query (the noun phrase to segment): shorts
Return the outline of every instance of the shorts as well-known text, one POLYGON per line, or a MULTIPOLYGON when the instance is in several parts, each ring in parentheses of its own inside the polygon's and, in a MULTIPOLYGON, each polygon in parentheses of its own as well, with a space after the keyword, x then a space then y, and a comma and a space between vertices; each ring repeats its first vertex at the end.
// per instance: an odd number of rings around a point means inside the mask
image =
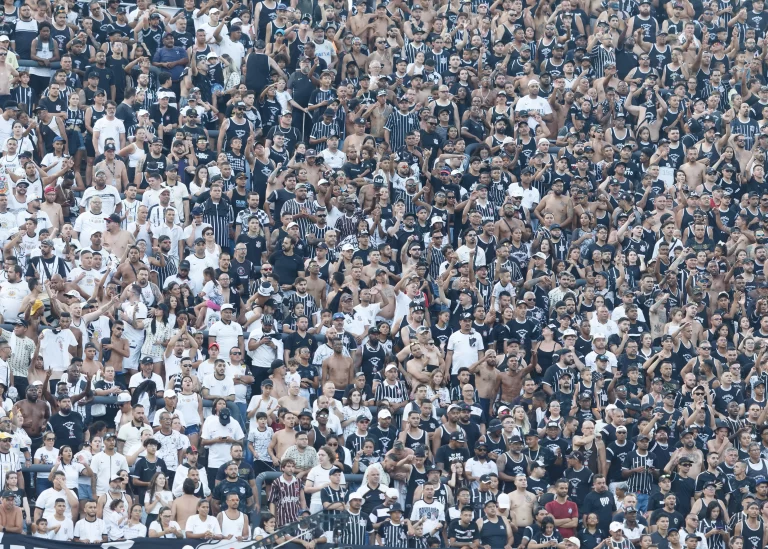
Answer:
POLYGON ((130 352, 128 357, 123 359, 123 370, 134 370, 134 371, 139 369, 139 360, 141 352, 141 344, 130 342, 130 352))
POLYGON ((78 131, 70 130, 67 134, 69 150, 69 155, 74 156, 78 151, 86 149, 85 142, 82 134, 78 131))
POLYGON ((77 492, 78 496, 78 499, 85 500, 89 499, 93 499, 92 488, 90 484, 78 484, 77 492))
POLYGON ((200 425, 194 425, 190 426, 185 427, 185 435, 188 436, 193 435, 191 434, 196 434, 200 433, 200 425))
POLYGON ((88 134, 88 138, 85 141, 85 145, 86 155, 87 157, 92 159, 96 157, 97 155, 92 142, 92 136, 88 134))

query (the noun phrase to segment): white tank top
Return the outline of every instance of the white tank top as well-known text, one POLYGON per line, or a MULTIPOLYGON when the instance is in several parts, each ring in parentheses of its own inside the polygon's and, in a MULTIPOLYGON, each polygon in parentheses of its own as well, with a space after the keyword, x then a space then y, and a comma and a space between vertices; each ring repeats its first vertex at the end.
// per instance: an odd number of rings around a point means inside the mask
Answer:
POLYGON ((198 395, 195 393, 189 395, 185 395, 181 393, 177 393, 178 399, 178 403, 177 408, 181 413, 185 420, 188 426, 200 425, 202 420, 201 421, 198 405, 198 395))
POLYGON ((222 515, 221 533, 225 538, 230 535, 234 537, 242 536, 244 521, 244 515, 241 511, 238 518, 233 520, 228 517, 226 511, 222 515))

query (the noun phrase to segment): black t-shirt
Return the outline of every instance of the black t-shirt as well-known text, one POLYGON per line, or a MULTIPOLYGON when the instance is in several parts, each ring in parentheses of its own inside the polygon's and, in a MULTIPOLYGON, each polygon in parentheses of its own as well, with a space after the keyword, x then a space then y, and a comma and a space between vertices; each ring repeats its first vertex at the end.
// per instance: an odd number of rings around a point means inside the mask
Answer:
POLYGON ((461 447, 453 449, 448 445, 443 445, 438 450, 435 457, 435 462, 443 464, 444 468, 449 468, 453 463, 460 462, 465 463, 470 457, 469 450, 465 447, 461 447))
MULTIPOLYGON (((148 461, 147 458, 142 456, 136 462, 131 477, 144 482, 149 482, 155 473, 160 472, 168 476, 168 469, 163 459, 157 457, 155 462, 148 461)), ((141 486, 135 486, 134 488, 139 501, 144 501, 144 496, 147 490, 147 487, 141 486)))
POLYGON ((269 262, 273 265, 273 273, 278 276, 280 284, 293 284, 299 273, 304 271, 304 265, 302 257, 294 252, 292 256, 285 255, 281 250, 271 255, 269 262))
POLYGON ((461 523, 460 519, 454 519, 448 526, 447 535, 448 539, 454 538, 456 542, 468 545, 471 545, 474 540, 479 538, 479 530, 475 521, 471 519, 469 524, 465 526, 461 523))

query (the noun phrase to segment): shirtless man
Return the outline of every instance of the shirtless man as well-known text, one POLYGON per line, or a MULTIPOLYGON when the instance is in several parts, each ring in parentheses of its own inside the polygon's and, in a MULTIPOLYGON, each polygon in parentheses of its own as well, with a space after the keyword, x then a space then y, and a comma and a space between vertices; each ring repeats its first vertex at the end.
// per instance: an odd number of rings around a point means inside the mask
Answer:
POLYGON ((325 307, 326 303, 326 295, 327 285, 325 281, 319 277, 320 267, 316 260, 310 260, 308 266, 309 275, 306 280, 307 285, 306 290, 315 300, 321 307, 325 307))
POLYGON ((7 57, 0 57, 0 95, 5 96, 10 96, 11 82, 20 74, 11 65, 6 62, 7 57))
POLYGON ((119 214, 113 214, 106 219, 107 230, 104 234, 104 247, 112 254, 119 258, 123 258, 127 249, 135 244, 135 237, 128 231, 121 229, 120 218, 119 214))
POLYGON ((691 148, 686 151, 686 162, 679 169, 686 174, 689 187, 694 188, 703 183, 706 166, 704 163, 698 161, 699 150, 695 148, 691 148))
POLYGON ((118 320, 113 323, 111 328, 110 341, 106 343, 101 343, 102 356, 105 366, 112 366, 115 371, 115 380, 120 384, 124 384, 123 359, 128 358, 130 354, 130 344, 127 338, 123 337, 124 327, 123 321, 118 320))
POLYGON ((286 368, 284 363, 281 359, 279 362, 273 363, 273 372, 269 377, 273 384, 272 396, 278 399, 288 395, 289 391, 285 381, 286 368))
MULTIPOLYGON (((137 274, 140 268, 146 266, 140 259, 140 252, 138 247, 132 245, 128 251, 128 261, 121 263, 113 276, 112 280, 120 284, 123 288, 127 288, 137 280, 137 274)), ((110 230, 111 226, 116 225, 115 223, 109 223, 107 234, 110 234, 110 230)))
POLYGON ((81 370, 85 374, 95 375, 101 368, 101 363, 95 360, 97 350, 95 345, 89 342, 85 344, 85 358, 81 370))
POLYGON ((324 384, 329 381, 333 383, 335 388, 335 398, 340 401, 348 385, 352 384, 354 379, 354 371, 352 358, 343 355, 343 340, 337 337, 332 343, 333 354, 322 362, 322 374, 321 383, 324 384))
MULTIPOLYGON (((342 150, 345 154, 353 146, 356 151, 360 151, 365 140, 369 135, 365 133, 365 118, 356 118, 354 121, 354 133, 346 137, 342 150)), ((372 207, 372 204, 368 205, 369 206, 363 205, 363 209, 372 207)))
POLYGON ((305 397, 299 396, 300 384, 294 381, 290 383, 288 390, 289 394, 279 399, 278 402, 279 407, 285 407, 297 416, 304 409, 309 407, 309 402, 305 397))
POLYGON ((49 186, 45 188, 44 195, 44 200, 41 205, 40 209, 47 214, 52 223, 53 227, 60 230, 62 228, 64 221, 64 217, 62 207, 55 202, 56 190, 54 186, 49 186))
POLYGON ((502 207, 503 216, 494 224, 494 234, 498 242, 505 240, 511 240, 513 230, 516 228, 523 230, 525 226, 522 220, 514 217, 515 212, 514 204, 509 201, 509 197, 507 197, 502 207))
POLYGON ((509 516, 514 526, 516 524, 518 531, 532 524, 534 519, 534 505, 536 501, 536 495, 527 490, 527 477, 523 474, 518 474, 515 478, 514 482, 516 490, 508 494, 510 502, 510 509, 509 516))
MULTIPOLYGON (((410 343, 410 353, 413 357, 412 359, 406 362, 406 370, 412 379, 412 384, 422 383, 427 384, 431 381, 431 377, 429 373, 426 369, 428 363, 427 358, 423 351, 422 347, 419 342, 414 341, 410 343)), ((421 328, 426 328, 425 332, 429 332, 429 328, 423 327, 421 328)))
POLYGON ((544 223, 544 216, 546 212, 551 212, 555 220, 561 227, 569 227, 572 223, 574 212, 573 203, 570 197, 563 195, 563 183, 561 179, 555 179, 551 188, 551 192, 544 197, 534 210, 534 215, 538 218, 541 223, 544 223))
POLYGON ((197 514, 197 503, 201 500, 195 494, 195 490, 199 481, 199 471, 197 468, 189 469, 187 477, 184 482, 182 487, 183 493, 181 497, 174 499, 171 508, 171 520, 177 522, 182 530, 185 530, 187 518, 197 514))
POLYGON ((282 457, 287 449, 295 444, 295 432, 294 427, 298 418, 293 412, 287 411, 284 416, 284 422, 285 428, 275 433, 268 447, 268 452, 272 460, 273 465, 279 466, 282 457))
POLYGON ((475 379, 476 389, 482 406, 486 413, 490 415, 490 407, 498 394, 501 383, 499 378, 503 375, 497 370, 497 359, 495 350, 489 349, 486 353, 481 361, 472 365, 469 370, 470 374, 475 374, 475 379))
POLYGON ((515 356, 509 356, 507 360, 507 369, 505 373, 499 376, 498 380, 500 384, 501 392, 501 402, 509 404, 517 397, 521 395, 521 389, 523 386, 525 377, 534 369, 534 366, 521 367, 519 357, 515 356))
POLYGON ((47 370, 45 381, 41 382, 37 381, 31 383, 27 388, 26 395, 26 399, 18 402, 14 407, 22 413, 23 419, 22 427, 27 434, 32 440, 33 450, 42 445, 42 433, 45 428, 50 417, 50 410, 46 402, 40 398, 40 391, 43 383, 47 383, 50 378, 51 370, 47 370))

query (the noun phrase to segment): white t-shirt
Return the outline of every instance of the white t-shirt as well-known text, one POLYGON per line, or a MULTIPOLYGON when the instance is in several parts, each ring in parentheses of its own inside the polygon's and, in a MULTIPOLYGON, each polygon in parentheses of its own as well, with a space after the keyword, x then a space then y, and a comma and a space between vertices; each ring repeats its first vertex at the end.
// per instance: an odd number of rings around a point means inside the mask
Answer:
POLYGON ((215 374, 208 374, 204 376, 202 384, 203 388, 207 388, 209 390, 209 394, 213 396, 226 396, 235 394, 235 387, 233 379, 227 376, 225 371, 224 379, 216 379, 215 374))
MULTIPOLYGON (((134 389, 148 379, 144 378, 142 372, 138 372, 132 376, 129 382, 129 389, 134 389)), ((152 373, 150 378, 155 384, 158 391, 162 392, 164 388, 163 380, 158 374, 152 373)), ((149 397, 146 392, 139 398, 138 404, 144 405, 145 410, 150 410, 150 404, 149 397)))
POLYGON ((90 296, 95 296, 96 286, 101 277, 101 275, 94 269, 85 270, 80 267, 76 267, 70 271, 67 277, 67 282, 73 282, 79 278, 81 274, 86 275, 77 283, 78 287, 90 296))
POLYGON ((117 439, 124 442, 123 449, 124 455, 132 455, 141 444, 140 435, 141 430, 150 426, 146 424, 139 428, 135 427, 132 422, 130 422, 123 425, 117 433, 117 439))
POLYGON ((411 521, 417 521, 422 517, 426 517, 426 520, 423 525, 424 532, 430 531, 436 527, 439 522, 445 523, 444 507, 434 498, 432 503, 426 503, 423 499, 416 502, 413 506, 412 512, 410 517, 411 521))
POLYGON ((74 229, 78 234, 78 239, 82 242, 88 243, 92 234, 97 231, 101 231, 102 235, 106 230, 106 224, 105 217, 108 217, 103 213, 95 214, 87 211, 78 215, 74 225, 74 229))
MULTIPOLYGON (((311 469, 307 475, 306 479, 312 481, 314 487, 317 487, 329 483, 329 473, 330 469, 326 470, 321 465, 317 465, 311 469)), ((310 505, 321 504, 321 491, 317 491, 312 494, 311 497, 310 505)), ((344 474, 342 471, 340 481, 340 485, 347 485, 344 474)))
MULTIPOLYGON (((55 447, 49 450, 44 445, 36 450, 33 459, 40 462, 42 464, 53 465, 56 461, 59 455, 59 450, 55 447)), ((48 472, 37 472, 37 478, 48 479, 48 472)))
POLYGON ((203 270, 208 267, 217 268, 218 266, 217 262, 211 257, 207 255, 202 258, 198 258, 195 254, 191 254, 184 259, 190 263, 189 277, 194 283, 196 288, 202 288, 204 284, 203 274, 203 270))
MULTIPOLYGON (((158 521, 154 521, 149 525, 149 530, 157 532, 162 532, 163 528, 158 521)), ((170 527, 178 529, 180 531, 182 530, 178 523, 174 521, 170 521, 169 524, 170 527)), ((163 538, 175 539, 178 537, 174 534, 166 534, 159 537, 163 538)), ((186 523, 189 524, 189 521, 186 523)), ((145 529, 146 532, 146 526, 145 529)))
MULTIPOLYGON (((527 95, 520 98, 516 104, 515 111, 518 112, 525 110, 530 112, 535 111, 544 116, 553 112, 546 98, 539 96, 534 99, 527 95)), ((530 115, 527 120, 528 124, 533 132, 538 125, 538 122, 530 115)))
POLYGON ((378 303, 371 303, 365 308, 361 303, 354 307, 354 311, 360 315, 360 317, 365 325, 368 326, 374 325, 376 316, 381 311, 381 305, 378 303))
POLYGON ((453 352, 451 371, 451 375, 457 375, 460 368, 465 367, 469 368, 474 363, 478 361, 478 351, 484 350, 484 346, 482 336, 473 329, 468 335, 461 332, 455 332, 450 336, 447 346, 447 350, 453 352))
MULTIPOLYGON (((44 367, 60 373, 65 371, 70 364, 71 356, 68 350, 70 346, 77 346, 77 341, 70 329, 62 330, 57 334, 52 330, 43 330, 40 335, 40 353, 43 357, 44 367)), ((57 379, 62 376, 58 376, 57 379)))
POLYGON ((102 519, 96 518, 92 523, 84 518, 78 521, 74 529, 74 537, 78 539, 80 542, 91 543, 101 543, 105 534, 107 533, 105 525, 102 519))
POLYGON ((120 134, 125 134, 126 132, 124 124, 121 120, 116 118, 110 121, 106 117, 99 119, 93 127, 94 133, 99 132, 98 149, 99 154, 103 154, 106 140, 110 138, 114 139, 116 147, 120 147, 120 134))
MULTIPOLYGON (((69 541, 73 538, 74 526, 71 519, 66 517, 60 522, 53 516, 47 517, 47 518, 47 520, 49 529, 60 525, 61 526, 57 532, 50 535, 49 539, 64 541, 69 541)), ((50 530, 48 534, 51 534, 50 530)))
MULTIPOLYGON (((145 304, 139 301, 134 306, 128 302, 121 304, 122 316, 127 319, 132 319, 133 315, 134 307, 138 307, 136 314, 136 320, 147 320, 148 310, 145 304)), ((128 322, 124 322, 124 336, 133 344, 137 344, 143 342, 145 331, 144 329, 136 329, 128 322)))
POLYGON ((17 322, 21 304, 24 297, 30 293, 29 287, 27 282, 23 281, 15 283, 11 283, 4 281, 0 286, 0 313, 1 311, 5 322, 17 322))
MULTIPOLYGON (((211 415, 204 421, 201 435, 203 439, 215 439, 221 437, 229 437, 235 440, 242 440, 245 435, 237 421, 230 419, 230 421, 226 426, 221 424, 217 415, 211 415)), ((231 460, 230 453, 231 443, 216 443, 208 446, 209 450, 208 463, 208 468, 217 468, 226 462, 231 460)))
POLYGON ((196 513, 187 519, 185 531, 188 533, 197 534, 201 534, 206 532, 210 532, 217 536, 221 534, 220 526, 217 519, 209 515, 204 522, 200 518, 196 513))
POLYGON ((43 517, 49 521, 55 514, 55 501, 60 498, 64 499, 66 507, 64 512, 64 516, 70 519, 72 518, 71 507, 67 498, 64 490, 58 491, 53 488, 48 488, 41 493, 37 498, 35 506, 38 508, 43 510, 43 517))
POLYGON ((121 203, 121 199, 120 194, 114 186, 108 185, 103 189, 99 190, 94 187, 87 188, 82 197, 81 202, 87 210, 89 207, 89 203, 92 198, 97 197, 101 198, 102 202, 102 217, 107 217, 113 213, 115 213, 116 206, 121 203))
POLYGON ((243 335, 243 330, 241 325, 233 321, 232 321, 227 325, 222 321, 218 321, 212 325, 208 332, 209 336, 214 336, 224 356, 229 356, 229 351, 234 347, 238 347, 239 337, 243 335))

